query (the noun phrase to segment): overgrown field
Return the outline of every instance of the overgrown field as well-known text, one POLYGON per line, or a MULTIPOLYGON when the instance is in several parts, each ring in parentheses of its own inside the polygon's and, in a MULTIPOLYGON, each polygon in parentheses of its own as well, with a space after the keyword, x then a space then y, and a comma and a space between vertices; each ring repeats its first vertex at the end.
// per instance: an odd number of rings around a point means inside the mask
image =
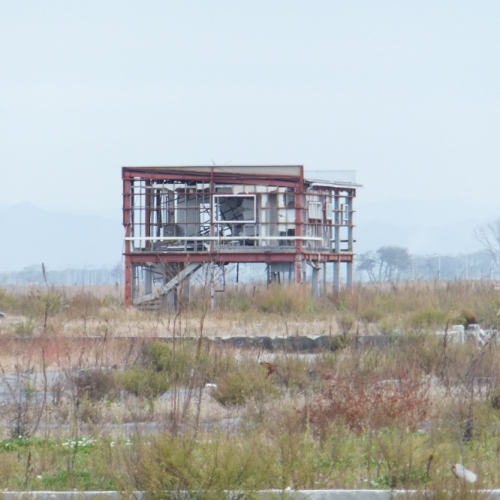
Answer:
POLYGON ((229 289, 219 296, 214 312, 202 290, 194 290, 191 304, 181 304, 178 311, 147 312, 124 308, 114 291, 59 289, 49 287, 0 289, 0 309, 8 315, 0 324, 0 488, 26 490, 146 490, 154 496, 165 490, 203 490, 218 498, 227 490, 358 488, 419 489, 429 498, 437 498, 443 490, 462 498, 474 497, 473 489, 500 487, 500 345, 495 340, 480 349, 472 339, 462 346, 434 332, 458 323, 500 327, 500 293, 490 284, 463 282, 358 287, 314 302, 305 286, 229 289), (331 335, 330 346, 317 353, 271 352, 261 349, 247 350, 207 341, 207 337, 243 334, 264 336, 331 335), (478 481, 472 486, 457 480, 450 469, 457 462, 478 474, 478 481), (359 347, 351 339, 371 333, 388 337, 384 345, 359 347))

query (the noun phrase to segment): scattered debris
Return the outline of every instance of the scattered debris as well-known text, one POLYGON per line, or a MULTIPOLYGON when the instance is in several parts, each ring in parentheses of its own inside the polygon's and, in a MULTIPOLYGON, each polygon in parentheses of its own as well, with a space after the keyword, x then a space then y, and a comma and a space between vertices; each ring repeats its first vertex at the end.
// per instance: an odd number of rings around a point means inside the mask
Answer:
POLYGON ((477 474, 467 469, 462 465, 457 463, 457 464, 452 465, 452 470, 457 479, 462 479, 468 482, 472 483, 476 482, 477 478, 477 474))
POLYGON ((6 314, 0 311, 0 320, 3 320, 6 316, 6 314))
POLYGON ((498 338, 498 330, 492 326, 485 330, 478 324, 469 324, 466 329, 463 325, 454 325, 447 331, 440 330, 435 333, 443 338, 446 336, 449 342, 458 343, 462 345, 469 339, 475 339, 478 348, 482 348, 488 344, 489 342, 498 338))

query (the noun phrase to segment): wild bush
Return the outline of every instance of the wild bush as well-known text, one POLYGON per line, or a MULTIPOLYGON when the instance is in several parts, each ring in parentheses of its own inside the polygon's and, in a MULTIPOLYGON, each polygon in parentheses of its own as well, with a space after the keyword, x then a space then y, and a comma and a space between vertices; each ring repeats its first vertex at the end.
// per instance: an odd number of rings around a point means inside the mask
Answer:
POLYGON ((275 382, 267 374, 264 368, 256 363, 248 363, 238 366, 238 370, 224 374, 216 379, 216 388, 211 394, 217 402, 224 406, 241 406, 251 399, 261 401, 277 396, 279 392, 275 382))
POLYGON ((311 313, 317 310, 318 306, 311 296, 310 290, 306 287, 270 285, 267 288, 258 290, 255 294, 254 299, 254 303, 257 310, 264 313, 292 314, 304 314, 311 313))
POLYGON ((76 395, 80 400, 85 399, 92 401, 99 401, 105 399, 115 399, 118 395, 119 389, 116 376, 116 372, 102 369, 88 369, 86 370, 82 370, 71 377, 71 382, 76 388, 76 395))
POLYGON ((289 390, 297 391, 301 391, 312 386, 317 375, 313 367, 313 363, 304 358, 291 355, 277 357, 273 363, 275 369, 275 373, 266 375, 281 386, 285 387, 289 390))
POLYGON ((323 434, 327 434, 329 425, 333 421, 339 421, 346 424, 350 429, 358 433, 368 430, 379 429, 385 427, 401 426, 415 430, 426 417, 430 409, 429 386, 427 382, 402 375, 398 380, 365 381, 355 376, 344 377, 336 376, 326 384, 320 395, 313 398, 308 409, 311 422, 323 434))
POLYGON ((217 305, 218 309, 222 311, 249 312, 253 307, 253 298, 249 290, 243 288, 236 290, 230 290, 225 293, 223 297, 220 298, 217 305))
POLYGON ((379 309, 375 307, 369 307, 360 314, 360 319, 361 319, 367 323, 377 323, 384 317, 384 313, 379 309))
POLYGON ((4 290, 0 290, 0 311, 10 313, 18 312, 20 308, 20 298, 4 290))
POLYGON ((203 491, 203 496, 206 500, 225 498, 228 491, 239 491, 251 496, 253 491, 270 488, 279 482, 275 458, 275 454, 262 437, 258 435, 236 439, 215 433, 209 441, 198 442, 189 436, 175 437, 165 434, 150 439, 149 443, 140 445, 134 458, 128 461, 133 487, 146 491, 149 498, 164 498, 166 491, 178 492, 193 491, 203 491))
POLYGON ((67 297, 68 309, 68 316, 74 318, 80 318, 93 316, 98 312, 101 300, 89 291, 82 290, 67 297))
POLYGON ((161 371, 155 371, 151 369, 138 366, 135 366, 122 372, 117 372, 115 376, 120 387, 127 392, 141 398, 151 399, 159 396, 170 389, 173 383, 172 379, 167 372, 161 371))
POLYGON ((143 345, 141 361, 142 366, 155 372, 161 372, 168 373, 171 378, 176 380, 185 381, 193 367, 194 355, 194 348, 193 343, 185 341, 177 341, 175 351, 173 345, 167 342, 155 341, 143 345))
POLYGON ((443 327, 447 322, 449 315, 446 311, 435 307, 431 307, 417 312, 412 315, 411 320, 412 327, 416 329, 427 329, 431 327, 443 327))
POLYGON ((55 290, 49 289, 39 290, 30 291, 21 303, 21 312, 26 315, 33 318, 43 318, 47 319, 61 312, 65 302, 63 296, 55 290))
POLYGON ((36 330, 36 324, 31 318, 29 319, 23 320, 19 322, 14 325, 14 334, 18 337, 31 337, 35 334, 36 330))

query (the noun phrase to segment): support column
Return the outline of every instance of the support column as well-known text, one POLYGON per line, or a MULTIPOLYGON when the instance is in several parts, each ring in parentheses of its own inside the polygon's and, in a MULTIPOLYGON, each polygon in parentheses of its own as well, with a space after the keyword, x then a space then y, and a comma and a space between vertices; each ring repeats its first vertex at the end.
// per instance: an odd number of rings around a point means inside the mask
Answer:
MULTIPOLYGON (((132 193, 131 180, 127 178, 123 178, 123 221, 125 228, 125 237, 127 238, 132 236, 132 193)), ((133 301, 132 294, 133 279, 132 272, 132 264, 130 259, 130 255, 132 246, 130 240, 125 239, 125 286, 124 297, 126 306, 131 306, 133 301)))
POLYGON ((124 295, 125 300, 125 304, 128 306, 132 305, 133 300, 132 297, 132 289, 133 285, 132 280, 132 265, 130 261, 129 256, 125 256, 125 297, 124 295))
MULTIPOLYGON (((340 254, 340 202, 339 198, 340 194, 338 190, 334 190, 334 250, 336 254, 340 254)), ((340 292, 340 261, 335 261, 333 265, 333 285, 334 291, 340 292)))
MULTIPOLYGON (((354 259, 354 254, 353 223, 353 218, 354 214, 353 209, 353 201, 354 191, 348 191, 347 201, 348 219, 348 252, 352 254, 354 259)), ((353 280, 353 261, 346 263, 346 283, 348 288, 352 288, 353 280)))
POLYGON ((340 292, 340 263, 337 261, 333 263, 333 283, 334 291, 340 292))
POLYGON ((313 296, 314 299, 317 300, 319 296, 319 265, 316 263, 312 263, 311 268, 312 266, 312 271, 311 280, 313 296))
POLYGON ((302 283, 302 262, 301 257, 302 256, 298 255, 295 261, 295 278, 297 283, 302 283))
POLYGON ((326 262, 323 262, 322 267, 322 292, 323 296, 326 296, 326 289, 327 285, 326 274, 327 269, 326 264, 326 262))
POLYGON ((148 266, 144 268, 144 276, 145 290, 145 294, 148 295, 152 293, 152 273, 151 268, 152 267, 148 266))
POLYGON ((138 271, 138 266, 135 264, 131 264, 131 294, 132 302, 138 295, 139 281, 137 273, 138 271))

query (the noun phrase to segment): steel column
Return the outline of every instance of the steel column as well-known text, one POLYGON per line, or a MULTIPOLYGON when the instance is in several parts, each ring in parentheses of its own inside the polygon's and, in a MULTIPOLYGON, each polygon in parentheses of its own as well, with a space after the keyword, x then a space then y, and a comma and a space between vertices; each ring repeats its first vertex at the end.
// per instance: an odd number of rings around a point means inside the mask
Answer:
MULTIPOLYGON (((131 251, 131 242, 125 239, 125 291, 124 296, 125 304, 129 307, 132 303, 132 264, 130 255, 131 251)), ((131 181, 126 178, 123 182, 123 222, 125 226, 125 236, 126 238, 131 236, 131 181)))

